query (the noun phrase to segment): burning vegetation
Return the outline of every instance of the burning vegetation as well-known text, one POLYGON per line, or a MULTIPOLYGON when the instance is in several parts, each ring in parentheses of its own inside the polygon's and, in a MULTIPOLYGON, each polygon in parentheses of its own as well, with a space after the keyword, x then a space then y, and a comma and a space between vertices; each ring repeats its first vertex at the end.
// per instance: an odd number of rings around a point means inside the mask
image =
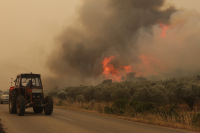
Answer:
POLYGON ((62 33, 56 38, 56 44, 54 49, 47 62, 47 67, 55 76, 45 81, 52 82, 49 86, 61 84, 59 86, 74 85, 96 85, 107 79, 111 79, 116 82, 120 82, 129 79, 127 76, 134 75, 134 77, 142 77, 154 80, 165 79, 177 76, 191 76, 200 73, 199 69, 200 65, 198 64, 199 48, 198 44, 199 40, 199 30, 197 30, 200 26, 199 22, 200 18, 200 14, 194 11, 178 10, 173 6, 171 6, 165 9, 161 9, 165 3, 165 0, 139 0, 124 0, 123 2, 120 0, 84 0, 78 11, 78 19, 75 21, 76 25, 72 25, 64 29, 62 33))
POLYGON ((166 33, 170 26, 162 24, 163 23, 159 23, 161 29, 163 30, 161 35, 164 39, 166 37, 166 33))
POLYGON ((69 79, 67 84, 73 85, 82 84, 91 84, 92 81, 95 85, 105 79, 103 75, 107 78, 112 79, 115 81, 122 81, 122 77, 126 76, 127 73, 135 72, 137 76, 148 76, 148 74, 157 75, 158 72, 153 71, 154 67, 150 63, 158 63, 150 57, 147 57, 148 53, 140 53, 140 44, 137 44, 139 30, 142 28, 146 30, 146 32, 152 32, 153 28, 152 26, 162 23, 161 29, 163 29, 162 35, 165 35, 167 29, 166 25, 170 23, 170 16, 177 10, 172 6, 164 10, 159 9, 165 4, 165 0, 143 0, 126 0, 122 2, 121 0, 105 0, 101 1, 95 0, 84 0, 83 5, 80 7, 79 12, 78 22, 80 25, 72 26, 65 29, 61 35, 57 37, 57 43, 55 48, 47 63, 50 71, 54 73, 59 77, 69 79))
MULTIPOLYGON (((103 73, 107 79, 112 79, 112 81, 116 81, 119 82, 123 80, 121 79, 123 75, 119 73, 118 69, 117 68, 113 68, 115 67, 111 64, 109 64, 111 60, 117 58, 113 56, 109 57, 108 59, 107 56, 101 64, 103 64, 103 69, 104 69, 103 73)), ((119 68, 124 70, 125 73, 129 73, 132 72, 132 69, 130 65, 128 66, 120 66, 119 68)))

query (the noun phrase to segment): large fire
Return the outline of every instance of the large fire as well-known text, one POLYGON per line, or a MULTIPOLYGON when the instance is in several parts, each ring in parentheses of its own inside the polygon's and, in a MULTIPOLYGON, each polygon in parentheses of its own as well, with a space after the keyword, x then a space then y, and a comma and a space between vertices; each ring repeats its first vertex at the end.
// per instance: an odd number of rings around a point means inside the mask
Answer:
POLYGON ((123 68, 126 72, 127 73, 133 72, 131 65, 127 66, 122 66, 119 68, 123 68))
MULTIPOLYGON (((123 80, 121 79, 123 75, 119 73, 118 69, 117 68, 113 68, 115 67, 111 64, 109 64, 111 60, 117 58, 114 56, 110 56, 108 59, 107 56, 101 64, 103 64, 103 69, 104 69, 103 73, 107 79, 113 79, 111 80, 119 82, 123 80)), ((126 73, 128 73, 132 72, 132 69, 130 65, 128 66, 121 66, 119 67, 124 69, 126 73)))
POLYGON ((130 66, 121 66, 118 68, 114 68, 114 67, 111 63, 110 65, 110 61, 116 58, 115 56, 106 57, 101 64, 103 64, 103 73, 107 79, 111 79, 118 82, 122 81, 122 76, 126 76, 126 74, 133 72, 135 72, 135 76, 138 77, 143 76, 154 75, 158 75, 158 72, 163 70, 164 68, 161 64, 159 59, 151 55, 148 55, 142 54, 138 57, 142 60, 141 61, 140 63, 133 66, 129 65, 130 66), (134 67, 134 70, 131 68, 134 67), (120 69, 121 71, 118 70, 120 69))
POLYGON ((161 35, 164 39, 166 36, 166 32, 169 28, 170 26, 162 24, 163 23, 159 23, 160 27, 163 31, 162 31, 161 35))
MULTIPOLYGON (((141 54, 140 56, 139 54, 139 59, 142 61, 138 64, 133 65, 135 66, 128 65, 130 66, 121 66, 118 68, 114 68, 114 67, 111 63, 110 65, 110 61, 116 58, 115 56, 106 57, 101 64, 103 64, 103 73, 107 79, 111 79, 118 82, 122 81, 122 76, 126 76, 127 73, 135 72, 135 76, 138 77, 143 76, 154 75, 158 75, 159 70, 160 71, 164 71, 165 67, 162 66, 164 65, 160 62, 159 58, 158 60, 155 56, 145 54, 141 54), (119 71, 119 69, 124 71, 123 72, 119 71), (134 70, 131 68, 134 67, 134 70)), ((162 31, 161 35, 164 39, 166 36, 166 32, 169 28, 170 26, 160 23, 159 22, 160 28, 164 31, 162 31)))

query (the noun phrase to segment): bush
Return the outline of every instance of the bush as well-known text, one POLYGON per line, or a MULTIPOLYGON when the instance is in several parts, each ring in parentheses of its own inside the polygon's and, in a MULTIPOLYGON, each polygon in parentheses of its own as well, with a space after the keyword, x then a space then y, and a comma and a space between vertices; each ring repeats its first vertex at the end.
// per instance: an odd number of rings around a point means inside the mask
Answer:
POLYGON ((139 104, 138 105, 136 109, 137 110, 135 111, 140 113, 146 111, 150 111, 155 108, 154 104, 150 102, 142 102, 139 104))
POLYGON ((120 87, 116 88, 115 89, 111 94, 112 100, 122 99, 125 98, 129 99, 130 97, 130 91, 127 87, 125 88, 118 88, 120 87))
POLYGON ((105 107, 104 108, 104 113, 109 114, 117 114, 117 109, 112 107, 107 107, 109 106, 105 107))
POLYGON ((105 86, 104 85, 101 92, 101 96, 103 97, 101 97, 103 101, 107 102, 112 101, 111 95, 112 91, 111 87, 105 86))
POLYGON ((65 100, 67 100, 67 92, 62 91, 58 93, 58 98, 65 100))
POLYGON ((128 104, 128 102, 126 98, 122 98, 124 99, 119 99, 114 101, 113 107, 116 107, 119 111, 121 109, 125 109, 128 104))
POLYGON ((138 99, 133 98, 129 103, 129 106, 133 108, 136 108, 137 107, 139 103, 138 99))
POLYGON ((94 95, 94 99, 95 99, 99 102, 103 101, 102 100, 101 92, 102 91, 99 90, 95 91, 94 95))
POLYGON ((158 84, 159 85, 152 86, 148 85, 151 87, 146 86, 148 87, 145 87, 138 89, 136 93, 135 92, 134 97, 138 99, 139 101, 146 102, 152 102, 156 104, 158 106, 165 104, 169 101, 168 100, 165 90, 164 92, 164 87, 162 85, 158 84))
POLYGON ((60 92, 59 88, 58 90, 56 86, 55 88, 50 90, 46 91, 45 95, 53 97, 58 97, 58 93, 60 92))
POLYGON ((84 94, 84 92, 90 87, 86 86, 79 86, 75 87, 67 87, 64 91, 68 93, 68 97, 76 99, 77 96, 83 94, 84 94))
POLYGON ((198 88, 196 87, 198 86, 194 87, 196 86, 190 81, 183 80, 183 81, 178 82, 175 86, 174 93, 177 98, 179 101, 182 100, 186 102, 190 108, 191 109, 193 110, 193 106, 194 104, 198 99, 197 94, 193 91, 198 88))
POLYGON ((136 99, 132 99, 129 103, 129 106, 133 108, 134 109, 136 113, 140 113, 146 111, 152 111, 150 110, 155 109, 155 107, 154 103, 150 102, 140 102, 136 99))
POLYGON ((103 81, 102 84, 112 84, 112 79, 107 79, 103 81))
POLYGON ((200 113, 196 113, 198 114, 194 114, 192 117, 192 125, 196 127, 200 127, 200 113))
MULTIPOLYGON (((51 90, 45 91, 45 95, 49 95, 53 97, 57 97, 62 99, 69 98, 77 99, 79 102, 84 101, 84 100, 89 102, 90 101, 94 99, 94 100, 98 102, 105 101, 106 103, 120 99, 127 98, 125 99, 130 100, 130 96, 131 97, 137 98, 139 103, 145 102, 148 103, 154 103, 155 107, 163 106, 167 104, 176 104, 184 102, 187 103, 190 108, 193 109, 194 103, 199 101, 200 95, 200 76, 190 77, 175 78, 162 81, 151 81, 145 80, 140 77, 135 77, 135 73, 129 73, 129 77, 128 78, 132 81, 127 81, 118 83, 118 82, 111 83, 111 80, 107 80, 103 81, 103 83, 96 86, 84 86, 68 87, 63 90, 64 91, 60 90, 56 87, 55 88, 51 90), (134 81, 133 80, 132 82, 133 78, 135 78, 134 81)), ((134 102, 128 104, 132 105, 131 106, 137 103, 135 100, 134 102)))
POLYGON ((85 100, 83 95, 81 94, 80 96, 79 94, 76 98, 80 104, 81 101, 83 104, 84 100, 85 100))
POLYGON ((89 102, 90 101, 93 99, 94 99, 95 88, 93 87, 92 87, 88 88, 88 89, 84 91, 83 95, 84 95, 85 100, 89 102))

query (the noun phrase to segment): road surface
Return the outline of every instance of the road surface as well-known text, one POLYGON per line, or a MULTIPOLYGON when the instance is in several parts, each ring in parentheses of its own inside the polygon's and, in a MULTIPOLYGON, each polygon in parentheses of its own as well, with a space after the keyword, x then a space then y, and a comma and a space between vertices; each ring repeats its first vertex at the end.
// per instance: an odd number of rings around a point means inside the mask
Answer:
POLYGON ((145 124, 123 120, 119 119, 96 115, 87 113, 69 110, 57 108, 54 108, 53 115, 49 116, 44 115, 44 113, 40 114, 34 114, 32 110, 32 108, 26 110, 26 112, 24 116, 18 116, 15 114, 10 114, 8 111, 8 104, 2 104, 4 105, 0 105, 0 118, 3 125, 5 129, 6 133, 191 133, 191 132, 162 127, 145 124))

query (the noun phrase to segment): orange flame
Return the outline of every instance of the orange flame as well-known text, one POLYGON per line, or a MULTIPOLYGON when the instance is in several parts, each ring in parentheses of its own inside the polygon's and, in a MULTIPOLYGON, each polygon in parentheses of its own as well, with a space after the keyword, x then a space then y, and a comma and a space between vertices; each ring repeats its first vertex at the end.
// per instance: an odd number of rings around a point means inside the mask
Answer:
MULTIPOLYGON (((110 56, 112 57, 107 58, 107 56, 101 64, 103 64, 103 69, 104 69, 103 73, 107 79, 113 79, 111 80, 116 81, 118 82, 122 81, 122 76, 119 72, 118 69, 114 68, 115 67, 111 64, 109 64, 111 60, 117 58, 114 56, 110 56)), ((121 66, 119 67, 124 69, 126 73, 128 73, 132 72, 132 69, 130 65, 128 66, 121 66)))
POLYGON ((166 36, 166 32, 169 28, 170 26, 162 24, 163 23, 159 23, 160 27, 163 31, 162 31, 161 35, 164 39, 166 36))
POLYGON ((109 63, 111 60, 117 58, 113 56, 109 57, 108 59, 107 56, 101 64, 103 64, 104 73, 103 71, 103 73, 106 77, 106 78, 110 79, 109 78, 113 80, 113 81, 117 81, 120 82, 121 81, 121 77, 123 77, 119 75, 119 71, 117 69, 116 70, 112 64, 109 64, 109 63))
POLYGON ((116 58, 115 56, 111 56, 108 58, 106 57, 101 64, 103 64, 103 73, 107 79, 111 79, 118 82, 122 81, 122 76, 126 76, 127 73, 135 72, 137 74, 134 76, 138 77, 143 76, 154 75, 158 75, 158 72, 164 71, 165 67, 162 66, 164 65, 160 62, 161 61, 154 56, 152 55, 140 54, 139 57, 140 58, 142 62, 139 64, 135 64, 134 66, 134 70, 132 70, 132 66, 131 65, 127 66, 121 66, 119 67, 120 71, 116 68, 111 64, 110 63, 111 60, 116 58))
POLYGON ((127 66, 122 66, 119 68, 123 68, 126 72, 127 73, 133 72, 132 67, 131 69, 131 65, 127 66))

